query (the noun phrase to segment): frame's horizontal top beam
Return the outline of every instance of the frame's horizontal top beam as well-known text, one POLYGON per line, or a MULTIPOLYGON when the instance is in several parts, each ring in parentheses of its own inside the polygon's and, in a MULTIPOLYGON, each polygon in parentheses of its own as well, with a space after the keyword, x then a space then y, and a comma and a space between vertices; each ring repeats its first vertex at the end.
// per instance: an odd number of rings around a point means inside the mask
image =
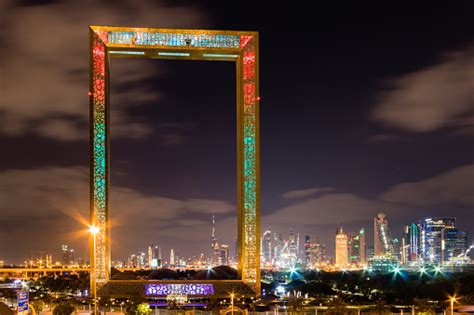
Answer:
POLYGON ((225 35, 248 36, 258 36, 258 32, 250 31, 241 31, 219 30, 185 29, 178 29, 156 28, 151 28, 129 27, 123 27, 101 26, 89 26, 94 31, 101 31, 124 32, 153 32, 157 33, 159 32, 163 33, 178 34, 193 34, 198 35, 198 34, 221 35, 225 35))
POLYGON ((200 49, 242 49, 248 43, 249 39, 257 37, 259 33, 253 32, 223 31, 191 30, 181 30, 165 29, 143 28, 105 27, 90 26, 91 30, 96 33, 106 46, 118 45, 137 48, 144 47, 166 47, 177 48, 200 49))

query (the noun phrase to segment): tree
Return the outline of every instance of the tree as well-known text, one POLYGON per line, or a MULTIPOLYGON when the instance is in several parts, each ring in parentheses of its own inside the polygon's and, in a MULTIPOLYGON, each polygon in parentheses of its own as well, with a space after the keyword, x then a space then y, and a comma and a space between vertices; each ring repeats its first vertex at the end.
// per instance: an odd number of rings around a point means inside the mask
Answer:
POLYGON ((74 306, 71 303, 67 302, 59 302, 53 311, 53 315, 68 315, 72 314, 75 310, 74 306))
POLYGON ((299 313, 302 311, 304 311, 304 300, 303 298, 299 298, 295 296, 293 296, 289 302, 289 309, 290 311, 295 313, 299 313))
POLYGON ((371 308, 371 310, 379 315, 382 315, 387 314, 390 312, 390 308, 389 307, 384 300, 380 299, 380 300, 375 301, 374 305, 371 308))
POLYGON ((474 294, 466 294, 468 295, 463 295, 460 300, 460 302, 464 305, 474 305, 474 294))
POLYGON ((151 310, 151 309, 148 303, 141 303, 137 305, 137 313, 143 315, 144 315, 148 314, 151 310))
POLYGON ((414 301, 415 307, 418 313, 419 314, 423 314, 428 315, 435 314, 435 308, 432 303, 430 303, 429 299, 414 299, 414 301))
POLYGON ((15 306, 13 301, 17 298, 17 293, 12 289, 7 289, 3 290, 3 297, 10 300, 11 307, 15 306))
POLYGON ((45 302, 42 300, 35 300, 31 302, 33 303, 32 304, 35 309, 37 313, 42 312, 45 306, 45 302))
POLYGON ((327 314, 330 315, 343 315, 347 314, 347 307, 346 309, 347 303, 340 297, 336 297, 329 303, 328 308, 327 314))

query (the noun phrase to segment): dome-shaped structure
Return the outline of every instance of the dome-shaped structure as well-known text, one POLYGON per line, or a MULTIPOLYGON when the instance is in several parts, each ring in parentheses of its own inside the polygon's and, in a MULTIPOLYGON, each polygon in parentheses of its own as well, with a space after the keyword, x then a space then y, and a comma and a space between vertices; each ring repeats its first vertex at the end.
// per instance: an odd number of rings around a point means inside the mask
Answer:
POLYGON ((218 266, 207 270, 203 270, 197 273, 194 277, 194 279, 199 280, 228 280, 237 279, 238 275, 237 270, 234 269, 228 266, 221 265, 223 266, 218 266))
POLYGON ((163 268, 156 270, 152 271, 148 277, 148 279, 153 280, 172 280, 179 279, 179 278, 178 274, 174 271, 170 269, 164 268, 163 268))

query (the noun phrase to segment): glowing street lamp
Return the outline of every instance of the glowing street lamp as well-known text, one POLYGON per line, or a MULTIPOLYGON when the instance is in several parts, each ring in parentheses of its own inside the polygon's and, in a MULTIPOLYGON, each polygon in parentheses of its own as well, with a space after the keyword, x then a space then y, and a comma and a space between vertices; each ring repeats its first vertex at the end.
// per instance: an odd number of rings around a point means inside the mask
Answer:
POLYGON ((396 267, 393 267, 392 271, 395 275, 400 274, 401 274, 401 270, 403 270, 398 266, 394 266, 396 267))
POLYGON ((458 301, 457 300, 455 296, 451 296, 453 297, 450 297, 450 305, 451 315, 455 314, 454 313, 454 303, 458 301))
POLYGON ((420 276, 424 276, 422 275, 426 274, 426 268, 423 266, 422 266, 419 271, 420 271, 420 276))
POLYGON ((231 302, 231 314, 234 315, 234 293, 232 293, 230 294, 231 302))
POLYGON ((96 265, 95 267, 96 261, 96 235, 99 233, 100 229, 96 226, 92 225, 89 227, 89 231, 93 237, 93 262, 91 262, 90 267, 91 268, 90 273, 91 277, 94 281, 91 281, 92 288, 91 289, 93 295, 94 307, 94 315, 97 315, 97 297, 96 276, 96 265))
POLYGON ((100 230, 98 227, 94 226, 90 226, 89 228, 89 232, 94 235, 98 233, 100 230))

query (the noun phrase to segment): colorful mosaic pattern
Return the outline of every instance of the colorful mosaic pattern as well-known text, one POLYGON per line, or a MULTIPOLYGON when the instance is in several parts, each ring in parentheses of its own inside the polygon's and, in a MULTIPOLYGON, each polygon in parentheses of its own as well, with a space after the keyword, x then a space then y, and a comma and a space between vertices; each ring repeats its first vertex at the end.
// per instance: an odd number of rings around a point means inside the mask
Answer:
POLYGON ((96 278, 97 283, 105 283, 108 279, 110 267, 108 260, 107 223, 107 206, 108 202, 107 197, 107 165, 108 161, 107 152, 107 137, 106 133, 107 125, 106 82, 107 78, 106 73, 105 43, 99 38, 104 38, 103 33, 96 33, 93 35, 92 50, 92 79, 91 77, 92 91, 90 92, 92 107, 91 116, 92 124, 92 144, 92 168, 93 198, 91 220, 93 225, 99 228, 99 232, 95 236, 95 246, 94 253, 95 261, 94 265, 96 278))
POLYGON ((243 282, 259 292, 260 262, 259 208, 258 139, 258 66, 256 33, 236 32, 201 31, 98 27, 91 27, 91 77, 90 81, 91 127, 91 220, 100 230, 96 237, 95 247, 91 259, 95 259, 96 282, 99 286, 108 281, 110 270, 110 239, 108 233, 108 194, 109 180, 108 169, 109 165, 108 146, 108 93, 107 89, 108 75, 108 46, 147 50, 145 49, 177 48, 186 52, 198 51, 203 59, 207 53, 228 52, 230 48, 239 53, 235 60, 242 71, 239 79, 240 87, 238 104, 240 114, 237 121, 240 132, 237 140, 240 144, 239 161, 242 174, 238 174, 239 204, 240 270, 243 282))
POLYGON ((242 65, 243 71, 243 143, 243 197, 242 195, 244 209, 243 224, 244 229, 243 234, 243 243, 244 253, 242 269, 246 280, 249 285, 255 286, 259 280, 259 276, 260 270, 253 267, 257 260, 259 264, 259 256, 258 240, 255 239, 258 234, 257 219, 257 185, 257 146, 256 142, 257 114, 256 75, 256 58, 254 40, 251 36, 246 36, 241 39, 241 43, 243 50, 242 65))
POLYGON ((155 32, 138 32, 108 31, 108 44, 116 44, 142 46, 148 46, 191 47, 220 48, 240 48, 240 36, 236 35, 225 35, 181 33, 155 32))
POLYGON ((190 283, 188 284, 147 284, 145 292, 146 296, 165 296, 177 294, 178 295, 214 295, 214 286, 211 284, 198 284, 190 283))

